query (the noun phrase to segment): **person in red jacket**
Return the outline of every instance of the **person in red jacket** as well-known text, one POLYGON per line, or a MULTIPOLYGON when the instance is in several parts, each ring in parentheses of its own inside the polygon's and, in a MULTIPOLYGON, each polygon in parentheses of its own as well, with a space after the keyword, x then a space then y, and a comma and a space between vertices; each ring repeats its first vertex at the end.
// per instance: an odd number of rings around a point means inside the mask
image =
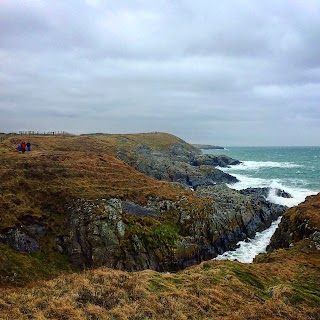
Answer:
POLYGON ((21 144, 22 153, 24 153, 26 149, 26 144, 24 140, 23 141, 22 139, 21 144))

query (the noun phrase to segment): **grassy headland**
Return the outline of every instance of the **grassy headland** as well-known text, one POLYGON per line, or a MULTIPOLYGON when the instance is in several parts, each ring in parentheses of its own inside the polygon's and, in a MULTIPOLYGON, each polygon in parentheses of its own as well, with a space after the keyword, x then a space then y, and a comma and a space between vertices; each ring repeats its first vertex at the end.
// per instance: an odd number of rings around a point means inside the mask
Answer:
MULTIPOLYGON (((206 201, 172 183, 162 182, 143 175, 116 158, 117 149, 124 146, 129 152, 138 144, 144 144, 155 150, 167 152, 172 144, 185 142, 176 137, 161 133, 155 134, 37 137, 32 137, 32 153, 18 154, 15 149, 21 137, 13 137, 0 144, 0 227, 2 231, 34 221, 48 226, 47 236, 41 241, 42 251, 30 254, 17 252, 4 244, 0 244, 0 319, 7 319, 293 319, 319 319, 320 293, 320 242, 316 232, 320 230, 320 195, 313 197, 298 207, 290 209, 286 214, 291 222, 290 229, 294 236, 302 223, 312 225, 312 237, 295 237, 290 247, 259 256, 256 263, 248 264, 226 261, 208 261, 176 273, 167 274, 148 270, 132 273, 104 268, 78 272, 73 268, 66 257, 53 249, 56 231, 62 228, 65 217, 64 204, 75 198, 91 199, 115 197, 143 204, 151 197, 173 200, 183 196, 199 207, 206 201)), ((158 236, 169 234, 168 242, 176 231, 168 223, 160 228, 162 221, 148 219, 145 226, 150 232, 150 236, 157 246, 158 236)))
MULTIPOLYGON (((132 201, 144 205, 151 196, 160 199, 174 200, 178 197, 184 196, 199 204, 204 201, 196 197, 189 191, 183 189, 176 184, 156 180, 140 173, 115 157, 118 148, 125 148, 129 153, 138 144, 143 142, 153 149, 167 152, 171 144, 179 143, 183 140, 168 134, 157 133, 153 134, 85 136, 34 136, 30 139, 32 144, 32 152, 18 153, 15 149, 22 139, 18 136, 9 138, 0 144, 1 157, 0 162, 0 230, 4 231, 33 222, 47 225, 47 236, 40 239, 42 250, 40 255, 36 253, 29 255, 15 251, 5 245, 0 246, 2 263, 0 267, 0 282, 7 283, 13 279, 15 283, 24 283, 41 276, 51 276, 55 268, 57 272, 71 268, 66 257, 62 256, 53 249, 56 235, 64 226, 65 213, 64 205, 73 199, 117 198, 132 201)), ((158 226, 157 220, 151 220, 145 231, 151 230, 154 222, 158 226)), ((131 219, 136 220, 132 215, 131 219)))

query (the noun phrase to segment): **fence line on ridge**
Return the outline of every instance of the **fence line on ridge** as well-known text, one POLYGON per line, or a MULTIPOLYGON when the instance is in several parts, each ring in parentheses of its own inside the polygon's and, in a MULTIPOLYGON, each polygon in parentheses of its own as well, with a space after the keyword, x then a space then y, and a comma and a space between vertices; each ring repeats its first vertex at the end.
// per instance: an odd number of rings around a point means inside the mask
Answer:
POLYGON ((10 133, 0 133, 0 142, 1 142, 7 139, 12 136, 19 136, 17 135, 24 136, 51 136, 60 135, 64 135, 69 134, 65 131, 42 131, 44 132, 36 131, 19 131, 19 133, 14 133, 16 132, 10 133))

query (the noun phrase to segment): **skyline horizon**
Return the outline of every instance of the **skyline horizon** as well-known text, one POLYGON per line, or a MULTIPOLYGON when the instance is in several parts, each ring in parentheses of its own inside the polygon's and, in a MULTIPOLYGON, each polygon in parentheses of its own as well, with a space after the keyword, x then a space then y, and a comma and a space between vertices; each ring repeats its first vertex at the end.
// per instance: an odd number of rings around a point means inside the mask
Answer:
POLYGON ((320 145, 320 127, 320 3, 313 0, 272 0, 265 2, 232 0, 225 2, 210 0, 195 2, 188 0, 151 2, 146 0, 118 1, 86 0, 54 1, 40 0, 34 1, 2 0, 0 9, 0 128, 8 132, 19 128, 67 130, 74 133, 99 131, 118 132, 170 132, 188 141, 207 143, 214 141, 222 145, 320 145))
POLYGON ((79 129, 78 132, 73 132, 66 130, 19 130, 5 131, 7 130, 2 131, 0 130, 0 134, 10 134, 24 136, 41 135, 45 135, 50 136, 52 132, 55 135, 63 134, 79 136, 84 135, 127 135, 160 133, 163 133, 173 135, 192 145, 194 144, 205 145, 211 145, 217 147, 221 147, 225 149, 227 148, 240 147, 238 148, 245 147, 253 147, 251 148, 258 147, 263 147, 268 148, 277 147, 281 148, 290 147, 320 147, 320 143, 319 145, 270 145, 255 144, 257 145, 225 145, 217 143, 209 142, 194 141, 190 141, 182 137, 171 132, 160 131, 138 132, 139 131, 133 132, 112 132, 114 133, 108 132, 82 132, 79 129), (35 134, 31 134, 32 131, 35 134))

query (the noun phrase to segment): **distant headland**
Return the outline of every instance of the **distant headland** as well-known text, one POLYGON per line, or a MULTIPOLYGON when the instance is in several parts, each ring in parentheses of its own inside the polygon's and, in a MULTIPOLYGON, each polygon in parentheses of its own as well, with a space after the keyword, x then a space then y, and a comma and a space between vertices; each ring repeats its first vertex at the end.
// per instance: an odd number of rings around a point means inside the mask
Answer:
POLYGON ((196 147, 194 148, 203 149, 225 149, 224 147, 211 145, 203 144, 192 144, 192 146, 196 147))

